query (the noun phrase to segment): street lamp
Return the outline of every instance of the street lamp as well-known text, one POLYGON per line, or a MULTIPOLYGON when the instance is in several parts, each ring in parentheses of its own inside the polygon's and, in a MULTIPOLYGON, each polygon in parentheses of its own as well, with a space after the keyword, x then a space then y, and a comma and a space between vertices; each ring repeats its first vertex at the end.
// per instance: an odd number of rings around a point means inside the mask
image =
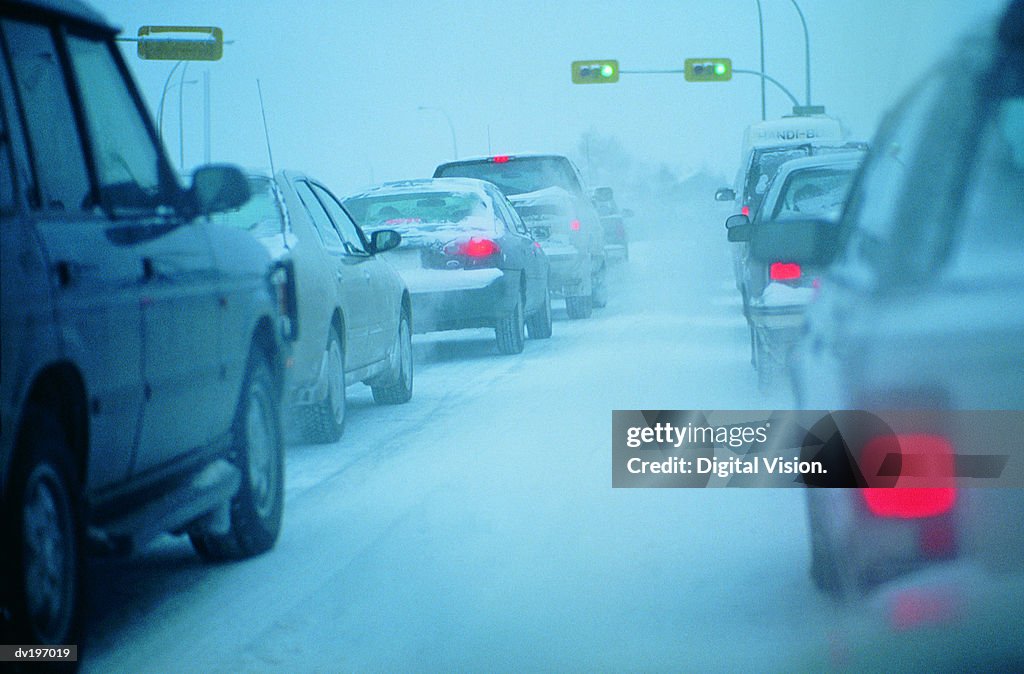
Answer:
POLYGON ((458 159, 457 143, 455 130, 450 115, 444 110, 442 108, 430 106, 418 106, 418 111, 425 111, 430 110, 440 112, 445 118, 448 124, 450 130, 452 143, 453 155, 453 159, 458 159))
POLYGON ((803 13, 795 0, 791 1, 799 16, 803 29, 805 40, 805 74, 806 78, 805 91, 806 105, 811 107, 811 86, 810 63, 810 57, 809 34, 808 27, 803 13))

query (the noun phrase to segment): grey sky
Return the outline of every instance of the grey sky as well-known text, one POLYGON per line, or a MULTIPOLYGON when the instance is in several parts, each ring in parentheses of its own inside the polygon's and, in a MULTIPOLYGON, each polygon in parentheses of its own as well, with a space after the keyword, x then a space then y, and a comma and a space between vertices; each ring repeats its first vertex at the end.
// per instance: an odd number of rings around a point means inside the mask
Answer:
MULTIPOLYGON (((103 0, 91 3, 132 37, 143 24, 219 25, 229 41, 222 62, 190 64, 186 80, 199 80, 208 68, 212 92, 212 159, 257 167, 267 165, 255 80, 262 81, 276 165, 308 171, 344 194, 370 182, 426 175, 453 153, 444 115, 417 106, 438 106, 451 114, 461 155, 488 153, 488 126, 493 152, 573 151, 581 133, 592 128, 619 138, 625 149, 638 158, 665 163, 682 174, 704 167, 731 177, 736 169, 742 127, 761 116, 758 79, 739 74, 728 84, 690 84, 677 75, 623 75, 618 85, 572 85, 569 64, 574 59, 617 58, 624 69, 679 68, 686 57, 730 56, 736 68, 758 68, 756 4, 751 0, 647 2, 233 2, 141 0, 131 3, 103 0)), ((813 99, 847 124, 856 138, 869 138, 880 116, 893 100, 967 29, 1001 9, 1005 0, 799 0, 811 30, 813 99)), ((804 97, 803 34, 791 0, 764 0, 767 73, 783 81, 802 102, 804 97)), ((202 162, 202 86, 185 85, 185 168, 202 162)), ((124 50, 154 112, 172 62, 140 61, 129 43, 124 50)), ((167 97, 165 136, 172 159, 178 157, 178 94, 176 85, 167 97)), ((769 86, 768 117, 789 113, 789 100, 769 86)))

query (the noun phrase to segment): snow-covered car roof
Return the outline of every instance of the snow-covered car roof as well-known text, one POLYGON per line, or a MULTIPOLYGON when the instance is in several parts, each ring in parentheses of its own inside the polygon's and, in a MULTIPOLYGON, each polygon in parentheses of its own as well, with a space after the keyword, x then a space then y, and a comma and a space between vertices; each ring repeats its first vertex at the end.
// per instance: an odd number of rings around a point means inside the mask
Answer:
POLYGON ((562 158, 567 159, 566 155, 556 153, 528 151, 528 152, 509 153, 505 154, 501 153, 486 155, 480 155, 461 158, 447 162, 443 162, 440 166, 463 163, 474 162, 489 161, 497 157, 506 157, 510 159, 539 158, 562 158))
POLYGON ((405 194, 443 190, 475 193, 485 200, 490 199, 485 186, 490 184, 482 180, 471 178, 423 178, 407 180, 388 182, 365 190, 359 193, 348 195, 343 200, 364 198, 398 194, 405 194))
POLYGON ((858 164, 864 160, 867 152, 860 150, 852 149, 848 152, 844 151, 829 154, 815 155, 793 159, 782 164, 777 171, 777 176, 787 175, 794 171, 809 168, 824 167, 847 164, 858 164))

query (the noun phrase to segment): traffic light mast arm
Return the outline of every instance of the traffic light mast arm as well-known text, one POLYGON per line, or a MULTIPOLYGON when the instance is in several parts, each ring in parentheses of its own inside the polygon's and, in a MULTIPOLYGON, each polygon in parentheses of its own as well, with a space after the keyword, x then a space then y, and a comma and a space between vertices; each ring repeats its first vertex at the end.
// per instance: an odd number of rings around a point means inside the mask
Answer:
POLYGON ((762 72, 751 70, 737 69, 733 68, 732 73, 749 74, 761 77, 761 78, 774 84, 782 90, 790 99, 794 106, 798 106, 800 105, 798 101, 790 91, 776 79, 762 72))
MULTIPOLYGON (((753 70, 738 69, 732 68, 731 73, 749 74, 761 77, 765 80, 771 82, 790 98, 794 106, 799 106, 799 102, 789 90, 776 79, 766 74, 753 70)), ((686 74, 686 69, 658 69, 636 70, 629 70, 621 69, 619 74, 686 74)))

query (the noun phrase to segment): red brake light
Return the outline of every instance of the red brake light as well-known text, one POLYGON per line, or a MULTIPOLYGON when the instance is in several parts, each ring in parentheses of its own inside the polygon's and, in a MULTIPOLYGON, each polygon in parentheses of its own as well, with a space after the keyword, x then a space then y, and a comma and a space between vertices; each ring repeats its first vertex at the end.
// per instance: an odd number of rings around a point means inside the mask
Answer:
POLYGON ((575 231, 579 231, 581 226, 579 221, 578 219, 574 219, 570 222, 570 226, 571 230, 575 231))
POLYGON ((894 486, 867 488, 862 491, 864 501, 870 512, 876 516, 906 519, 933 517, 949 512, 956 503, 956 492, 953 448, 947 439, 939 436, 923 434, 910 434, 875 438, 866 445, 863 453, 862 466, 867 469, 868 479, 872 480, 871 467, 876 471, 888 461, 887 457, 895 453, 901 456, 901 474, 897 477, 894 486), (911 486, 924 483, 926 487, 911 486))
POLYGON ((741 214, 749 217, 750 210, 749 206, 743 206, 741 209, 741 214))
POLYGON ((770 265, 769 272, 770 279, 776 281, 792 280, 799 279, 801 275, 801 268, 799 264, 791 263, 775 262, 770 265))
POLYGON ((507 163, 510 158, 508 155, 498 155, 491 158, 492 163, 507 163))
POLYGON ((501 250, 493 240, 473 237, 467 240, 458 242, 453 246, 451 244, 444 249, 450 254, 455 253, 474 258, 485 258, 497 254, 501 250))

